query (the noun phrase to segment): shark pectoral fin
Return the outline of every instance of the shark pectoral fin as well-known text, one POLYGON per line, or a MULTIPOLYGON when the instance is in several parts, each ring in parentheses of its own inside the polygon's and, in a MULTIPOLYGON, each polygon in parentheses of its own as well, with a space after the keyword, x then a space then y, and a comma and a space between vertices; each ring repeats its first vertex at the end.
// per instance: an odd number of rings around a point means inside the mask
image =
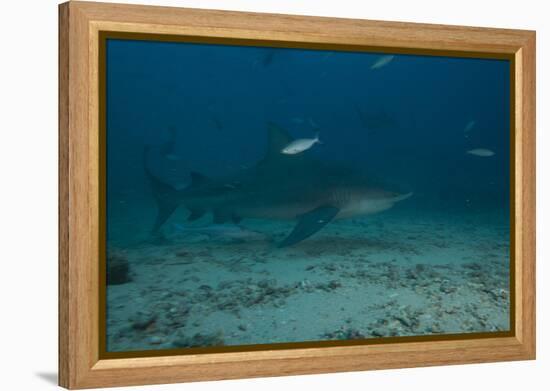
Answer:
POLYGON ((341 209, 329 205, 325 205, 317 208, 300 216, 297 224, 292 231, 277 247, 286 247, 297 243, 311 236, 322 228, 336 216, 341 209))

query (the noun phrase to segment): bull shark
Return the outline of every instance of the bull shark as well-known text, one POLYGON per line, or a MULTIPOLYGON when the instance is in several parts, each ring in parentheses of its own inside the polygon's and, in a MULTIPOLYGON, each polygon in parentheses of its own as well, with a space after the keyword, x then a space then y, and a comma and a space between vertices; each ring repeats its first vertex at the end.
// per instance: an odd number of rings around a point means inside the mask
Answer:
POLYGON ((410 197, 413 193, 401 194, 388 191, 371 185, 369 181, 353 173, 348 169, 314 159, 306 154, 286 155, 279 152, 294 140, 285 130, 270 122, 268 126, 268 140, 265 157, 254 166, 229 178, 208 178, 196 172, 191 173, 191 184, 187 188, 179 190, 157 178, 148 167, 148 148, 145 149, 144 164, 145 172, 151 183, 153 192, 158 208, 158 214, 152 231, 156 234, 176 209, 181 205, 190 211, 188 221, 197 220, 207 213, 212 213, 214 223, 219 224, 233 221, 236 225, 244 218, 288 220, 297 220, 295 227, 285 239, 278 243, 278 247, 287 247, 298 243, 310 237, 332 221, 377 213, 391 208, 396 203, 410 197))

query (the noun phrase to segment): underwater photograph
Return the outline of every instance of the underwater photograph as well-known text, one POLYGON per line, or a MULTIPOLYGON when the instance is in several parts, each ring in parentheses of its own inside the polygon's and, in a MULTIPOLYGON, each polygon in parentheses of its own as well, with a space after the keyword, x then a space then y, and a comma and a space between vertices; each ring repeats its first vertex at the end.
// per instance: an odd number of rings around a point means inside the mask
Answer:
POLYGON ((511 211, 511 65, 508 59, 457 57, 442 55, 258 46, 228 42, 223 44, 161 41, 153 39, 107 38, 105 42, 105 308, 105 352, 135 352, 282 344, 306 342, 396 340, 400 337, 483 336, 511 330, 511 211))

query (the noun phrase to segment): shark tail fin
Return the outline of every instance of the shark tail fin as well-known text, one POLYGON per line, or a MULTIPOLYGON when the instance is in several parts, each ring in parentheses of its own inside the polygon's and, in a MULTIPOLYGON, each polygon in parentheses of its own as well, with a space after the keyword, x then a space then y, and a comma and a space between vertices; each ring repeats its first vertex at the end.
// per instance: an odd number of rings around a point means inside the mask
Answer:
POLYGON ((176 190, 173 186, 162 181, 153 174, 149 166, 149 154, 151 148, 147 146, 144 150, 143 158, 144 170, 147 177, 151 185, 151 187, 158 209, 156 218, 152 230, 152 234, 158 234, 160 229, 180 204, 180 191, 176 190))

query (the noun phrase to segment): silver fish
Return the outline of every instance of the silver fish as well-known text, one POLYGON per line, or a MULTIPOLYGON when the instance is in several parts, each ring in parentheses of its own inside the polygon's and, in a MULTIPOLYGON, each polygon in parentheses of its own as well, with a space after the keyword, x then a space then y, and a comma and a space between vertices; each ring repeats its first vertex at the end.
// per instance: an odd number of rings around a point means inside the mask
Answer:
POLYGON ((311 138, 297 139, 291 142, 282 149, 281 152, 283 154, 292 155, 300 153, 305 151, 311 148, 315 144, 319 144, 321 143, 319 139, 319 134, 317 133, 315 138, 311 138))
POLYGON ((466 153, 469 154, 480 157, 490 157, 495 155, 496 154, 492 151, 488 149, 480 148, 476 149, 475 149, 467 151, 466 153))
POLYGON ((387 65, 393 60, 395 56, 393 55, 384 55, 386 56, 381 56, 378 60, 371 65, 370 69, 372 70, 381 68, 387 65))

